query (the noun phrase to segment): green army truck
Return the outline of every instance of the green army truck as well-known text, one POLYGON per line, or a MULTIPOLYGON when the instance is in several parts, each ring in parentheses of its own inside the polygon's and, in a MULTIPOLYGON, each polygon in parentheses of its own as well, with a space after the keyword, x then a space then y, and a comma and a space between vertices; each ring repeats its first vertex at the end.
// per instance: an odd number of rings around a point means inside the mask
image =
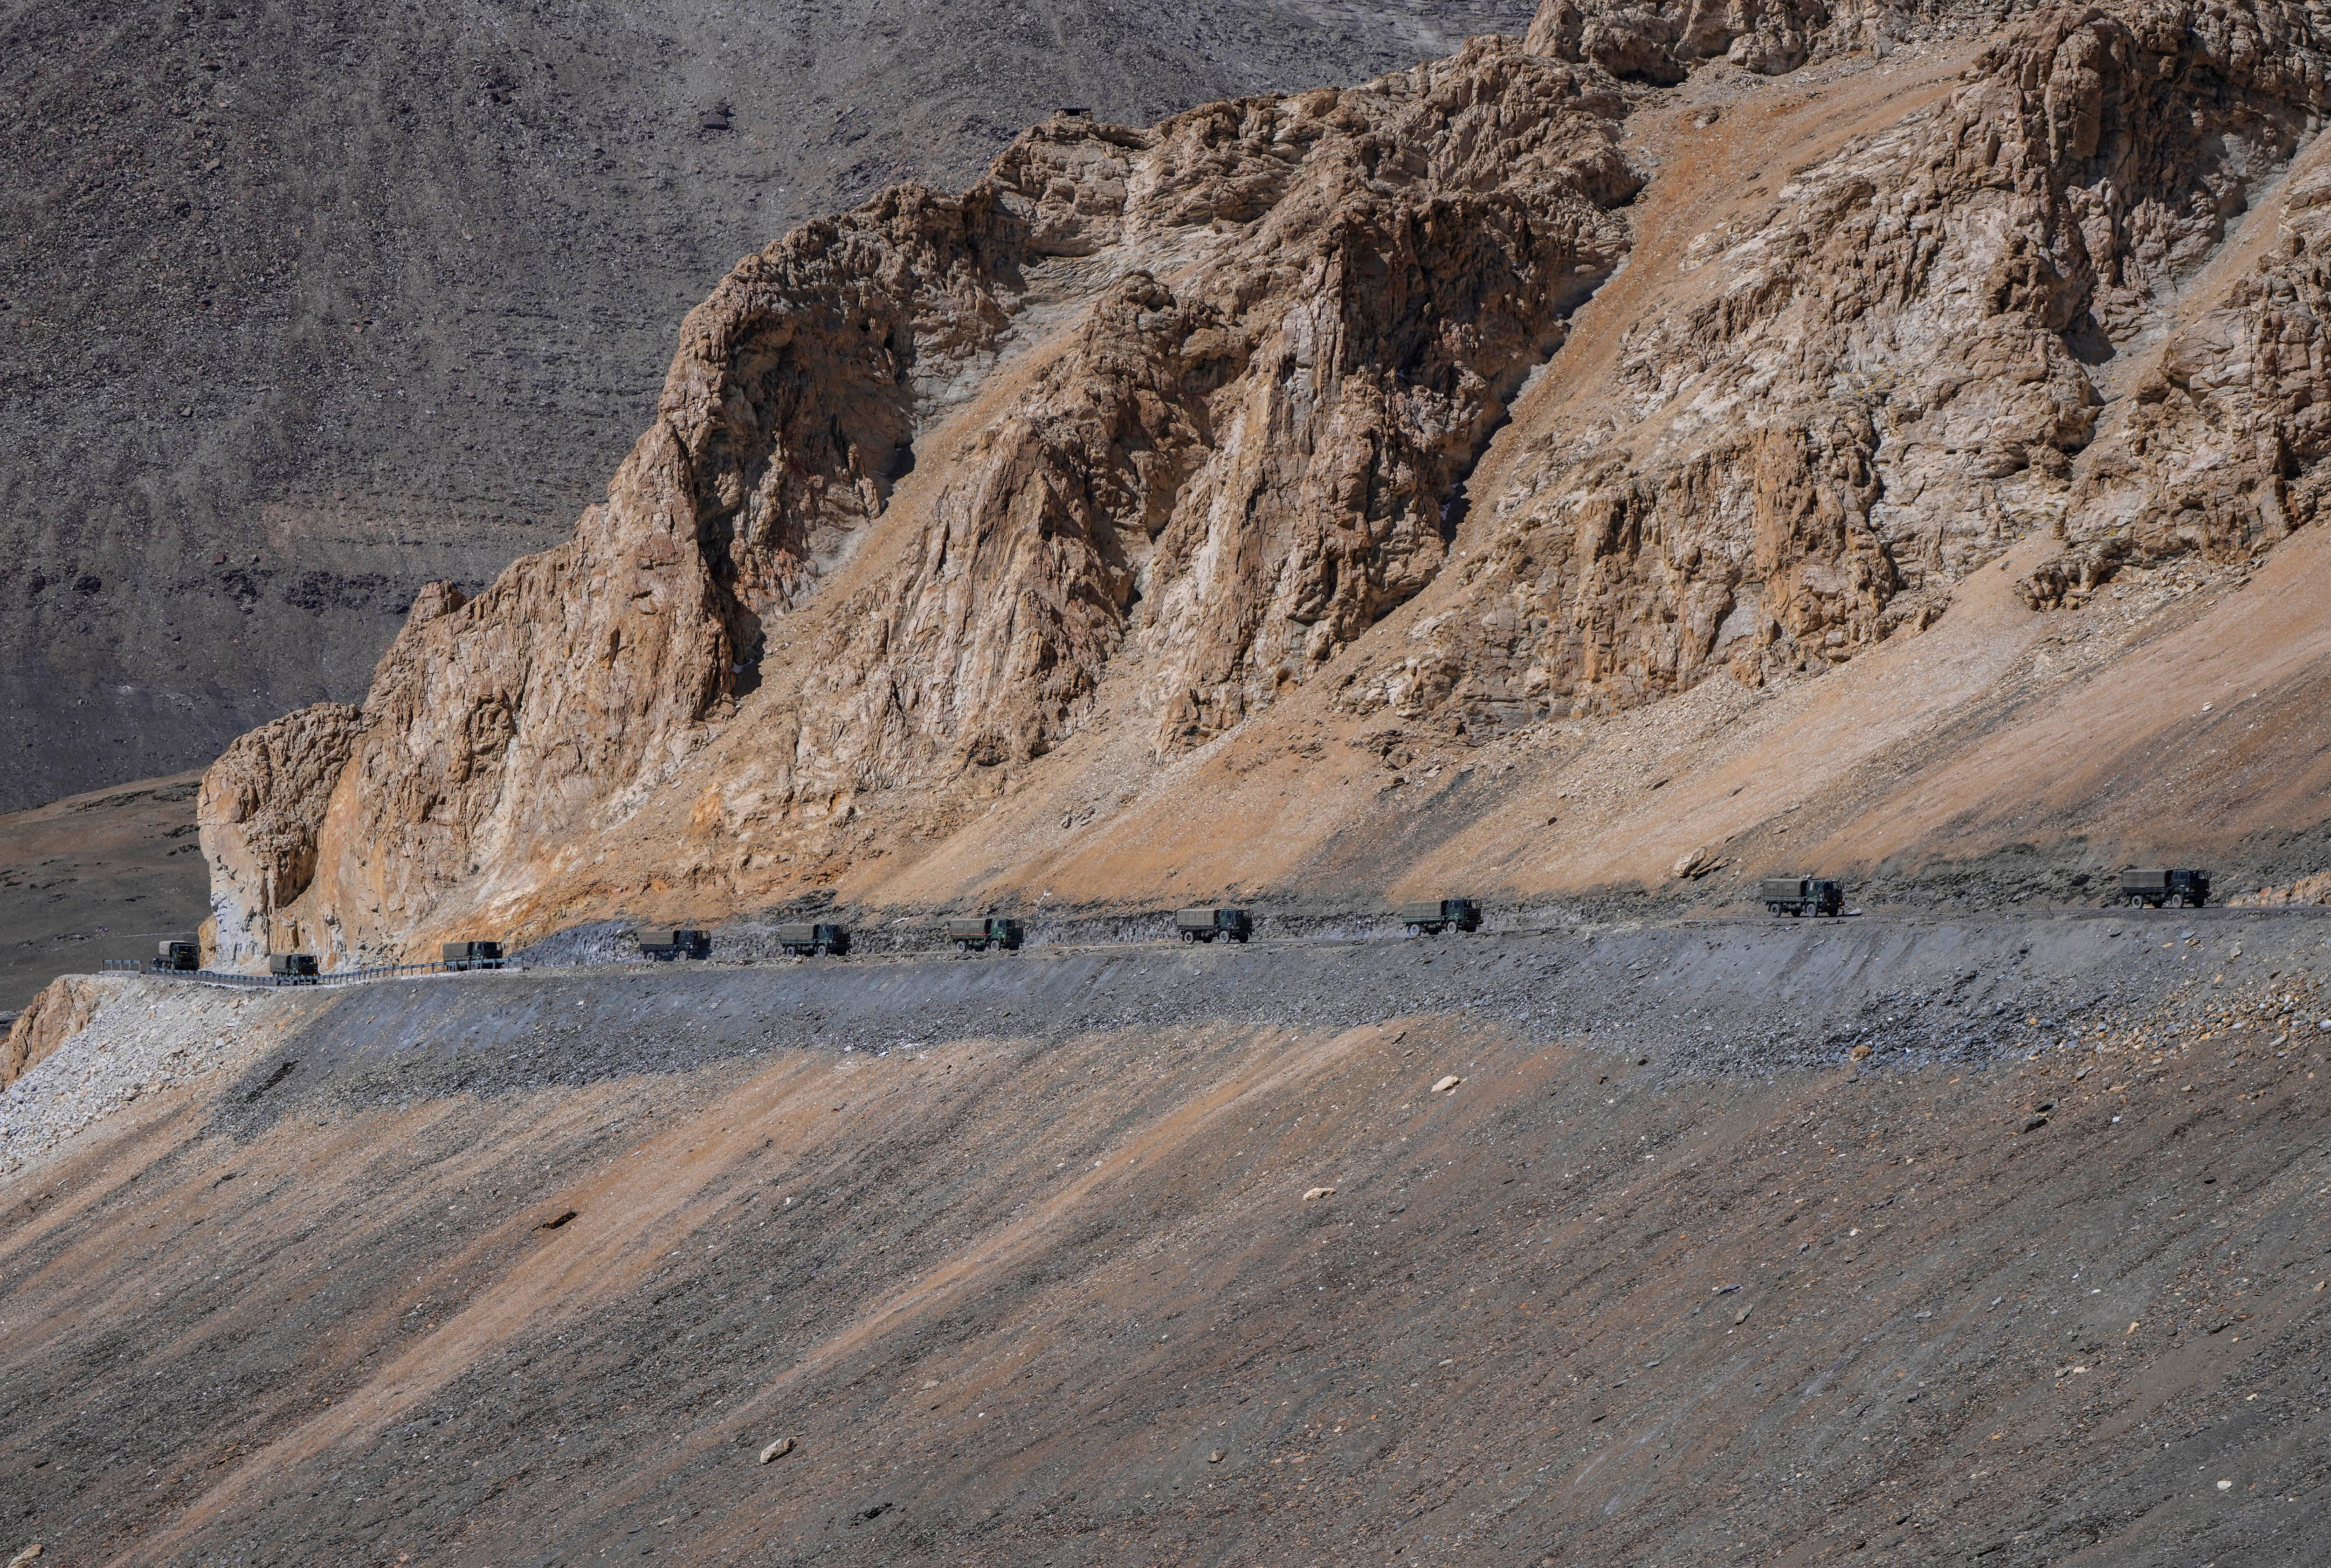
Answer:
POLYGON ((641 929, 634 934, 641 954, 651 960, 667 962, 680 959, 707 960, 710 954, 710 939, 709 931, 699 928, 654 927, 641 929))
POLYGON ((2211 888, 2211 874, 2207 870, 2186 869, 2131 869, 2122 871, 2118 884, 2123 903, 2158 909, 2164 906, 2200 908, 2206 906, 2211 888))
POLYGON ((1012 917, 952 917, 946 922, 946 934, 957 952, 984 951, 992 946, 1015 952, 1023 945, 1023 932, 1020 922, 1012 917))
POLYGON ((1396 909, 1395 917, 1403 923, 1407 936, 1435 935, 1452 928, 1461 932, 1471 932, 1479 929, 1481 923, 1479 906, 1476 900, 1467 897, 1402 903, 1396 909))
POLYGON ((1841 915, 1843 902, 1841 886, 1838 881, 1805 876, 1765 877, 1760 882, 1758 895, 1770 912, 1797 917, 1808 916, 1835 917, 1841 915))
POLYGON ((850 944, 850 933, 844 926, 832 923, 807 922, 781 925, 777 929, 777 940, 781 950, 789 955, 800 956, 842 955, 847 953, 850 944))
POLYGON ((1217 937, 1242 944, 1251 939, 1251 923, 1248 911, 1242 908, 1207 907, 1179 909, 1175 915, 1175 930, 1181 941, 1213 943, 1217 937))

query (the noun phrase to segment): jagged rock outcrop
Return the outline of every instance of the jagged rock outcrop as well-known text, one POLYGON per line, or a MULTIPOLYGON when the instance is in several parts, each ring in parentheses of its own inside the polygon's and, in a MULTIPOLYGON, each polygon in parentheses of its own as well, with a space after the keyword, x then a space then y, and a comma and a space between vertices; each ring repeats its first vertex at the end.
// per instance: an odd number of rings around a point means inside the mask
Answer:
MULTIPOLYGON (((2283 194, 2277 232, 2211 309, 2178 325, 2133 391, 2130 416, 2087 455, 2068 517, 2066 549, 2031 573, 2020 588, 2034 609, 2079 603, 2126 565, 2193 554, 2221 561, 2247 559, 2323 515, 2326 479, 2320 461, 2331 446, 2331 360, 2324 323, 2331 312, 2331 167, 2317 153, 2295 170, 2283 194)), ((2279 56, 2274 62, 2297 102, 2320 109, 2322 81, 2291 69, 2301 62, 2279 56)), ((2291 47, 2278 36, 2258 42, 2267 49, 2291 47)))
POLYGON ((0 1043, 0 1087, 9 1084, 37 1065, 92 1020, 108 992, 103 982, 90 976, 63 975, 46 985, 11 1022, 5 1041, 0 1043))
MULTIPOLYGON (((382 951, 435 917, 453 888, 475 908, 633 808, 756 686, 771 624, 794 612, 883 515, 917 440, 980 379, 1024 356, 1027 383, 970 442, 889 570, 832 617, 804 682, 755 703, 759 811, 830 816, 860 790, 930 783, 1042 755, 1080 723, 1103 668, 1128 637, 1150 648, 1145 719, 1166 752, 1221 734, 1323 663, 1432 579, 1448 547, 1451 495, 1523 378, 1560 345, 1567 312, 1618 264, 1626 239, 1614 210, 1641 185, 1614 147, 1622 100, 1604 78, 1494 40, 1365 88, 1211 106, 1145 131, 1060 120, 1030 132, 961 198, 903 187, 844 217, 809 224, 742 264, 688 320, 654 426, 568 544, 516 565, 474 602, 414 622, 380 667, 347 762, 319 822, 310 790, 278 815, 314 828, 318 871, 218 853, 223 932, 271 912, 337 955, 382 951), (1074 323, 1050 338, 1018 319, 1073 260, 1074 323)), ((214 794, 228 803, 248 763, 231 755, 214 794)))
MULTIPOLYGON (((348 705, 322 704, 295 712, 240 737, 205 774, 197 803, 199 841, 212 874, 214 897, 205 961, 232 965, 276 950, 275 914, 304 894, 317 871, 319 836, 327 809, 366 721, 363 711, 348 705)), ((301 933, 284 932, 282 951, 303 947, 301 933)))
POLYGON ((1942 613, 1954 582, 2028 531, 2062 528, 2139 459, 2211 474, 2182 485, 2162 470, 2139 474, 2119 508, 2146 510, 2145 537, 2261 537, 2279 518, 2266 473, 2307 439, 2270 433, 2271 418, 2226 417, 2228 399, 2255 400, 2250 337, 2287 340, 2300 374, 2269 395, 2301 409, 2311 395, 2307 261, 2180 332, 2161 395, 2186 359, 2240 383, 2173 439, 2162 415, 2140 417, 2126 460, 2075 480, 2073 458, 2091 442, 2103 399, 2098 365, 2168 326, 2176 296, 2223 240, 2226 225, 2289 158, 2323 108, 2324 55, 2304 10, 2155 5, 2055 8, 2023 21, 1984 53, 1950 100, 1779 184, 1760 219, 1696 238, 1679 270, 1710 276, 1630 328, 1622 363, 1591 407, 1535 435, 1545 458, 1518 463, 1464 603, 1412 631, 1413 649, 1352 673, 1351 706, 1440 717, 1475 736, 1555 716, 1623 706, 1679 690, 1719 665, 1755 683, 1777 668, 1817 670, 1942 613), (2298 308, 2273 317, 2258 305, 2276 287, 2298 308))
POLYGON ((1713 59, 1764 71, 1985 20, 1975 12, 1549 4, 1526 46, 1498 39, 1362 88, 1208 106, 1142 130, 1061 119, 1031 130, 960 197, 906 186, 748 257, 687 320, 654 423, 568 543, 518 564, 475 600, 424 594, 359 709, 311 710, 238 743, 204 792, 223 950, 248 957, 257 930, 346 959, 396 955, 467 921, 515 936, 643 893, 736 900, 825 882, 853 857, 943 838, 1097 727, 1150 766, 1189 755, 1309 686, 1359 727, 1383 714, 1470 740, 1661 699, 1722 671, 1748 685, 1829 670, 1944 614, 1966 575, 2034 533, 2066 542, 2022 587, 2033 605, 2077 603, 2123 560, 2181 550, 2250 553, 2314 517, 2321 404, 2317 174, 2276 192, 2326 109, 2323 39, 2303 6, 2165 0, 2033 9, 1902 111, 1750 175, 1689 242, 1634 256, 1626 212, 1649 177, 1696 191, 1689 132, 1649 175, 1622 153, 1622 121, 1713 59), (1570 314, 1630 257, 1631 311, 1572 366, 1570 314), (2287 199, 2287 231, 2236 257, 2226 239, 2246 207, 2287 199), (651 868, 596 869, 642 836, 664 848, 651 868))

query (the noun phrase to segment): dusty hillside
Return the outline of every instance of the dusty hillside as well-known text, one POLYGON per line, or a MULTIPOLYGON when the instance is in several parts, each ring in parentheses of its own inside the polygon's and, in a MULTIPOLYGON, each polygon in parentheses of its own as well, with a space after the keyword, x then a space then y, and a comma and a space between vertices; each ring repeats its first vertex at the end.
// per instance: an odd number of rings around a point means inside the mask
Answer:
POLYGON ((203 813, 226 957, 291 942, 353 959, 472 927, 526 936, 611 912, 693 916, 835 898, 880 919, 956 903, 1136 908, 1213 894, 1320 906, 1447 884, 1520 904, 1614 889, 1722 904, 1757 871, 1803 860, 1909 897, 2079 897, 2126 858, 2207 859, 2242 886, 2317 870, 2323 731, 2302 722, 2323 677, 2312 584, 2320 41, 2306 11, 2138 5, 1923 24, 1855 14, 1684 35, 1650 11, 1545 8, 1532 32, 1354 89, 1229 102, 1137 129, 1055 120, 1032 129, 961 197, 904 187, 750 257, 688 320, 655 421, 570 540, 514 566, 487 592, 424 594, 363 705, 297 714, 238 743, 207 779, 203 813))
POLYGON ((159 939, 188 939, 207 916, 206 880, 194 820, 198 778, 190 774, 76 797, 0 817, 0 1015, 14 1014, 60 971, 97 972, 105 958, 151 958, 159 939))
POLYGON ((2308 912, 1782 924, 1211 949, 1114 948, 970 960, 500 975, 273 996, 120 982, 86 1031, 7 1093, 0 1372, 11 1540, 72 1562, 394 1561, 566 1563, 649 1553, 691 1561, 1071 1563, 1405 1561, 2296 1565, 2316 1560, 2331 1476, 2323 1467, 2325 919, 2308 912))
POLYGON ((384 7, 258 0, 33 0, 0 19, 0 202, 12 219, 0 252, 1 655, 14 677, 0 698, 12 738, 0 757, 0 810, 203 764, 239 731, 318 698, 355 699, 420 584, 439 576, 477 586, 568 527, 649 418, 676 322, 734 262, 799 221, 908 177, 961 185, 1023 126, 1065 105, 1137 122, 1227 94, 1353 81, 1527 23, 1522 0, 1409 5, 1211 0, 1167 8, 1051 0, 981 3, 452 5, 384 7))

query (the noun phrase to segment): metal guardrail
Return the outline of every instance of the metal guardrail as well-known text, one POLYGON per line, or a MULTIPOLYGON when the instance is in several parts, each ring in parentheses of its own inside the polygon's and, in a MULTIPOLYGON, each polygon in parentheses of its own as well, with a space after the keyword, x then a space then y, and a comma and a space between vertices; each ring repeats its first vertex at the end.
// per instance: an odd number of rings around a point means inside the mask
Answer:
POLYGON ((345 972, 330 972, 309 975, 247 974, 204 970, 189 971, 159 968, 135 959, 106 959, 103 966, 109 972, 138 974, 148 978, 236 989, 273 989, 295 987, 338 988, 384 979, 509 968, 507 961, 483 961, 449 965, 442 962, 414 965, 385 965, 345 972))

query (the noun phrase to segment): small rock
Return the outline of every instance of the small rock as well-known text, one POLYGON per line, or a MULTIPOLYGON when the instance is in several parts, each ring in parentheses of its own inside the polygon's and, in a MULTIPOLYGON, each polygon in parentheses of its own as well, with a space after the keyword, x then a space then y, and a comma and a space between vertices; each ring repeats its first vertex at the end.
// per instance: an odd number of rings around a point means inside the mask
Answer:
POLYGON ((1320 1186, 1309 1189, 1303 1195, 1303 1201, 1308 1202, 1334 1196, 1337 1189, 1331 1186, 1320 1186))
POLYGON ((1736 1314, 1734 1321, 1736 1326, 1746 1323, 1753 1310, 1753 1303, 1747 1303, 1743 1306, 1736 1314))
POLYGON ((1460 1076, 1448 1076, 1436 1082, 1432 1087, 1432 1092, 1439 1093, 1451 1091, 1465 1080, 1460 1076))
POLYGON ((765 1465, 790 1453, 795 1446, 795 1440, 790 1436, 777 1440, 762 1449, 758 1457, 758 1462, 765 1465))
POLYGON ((2222 1491, 2230 1490, 2234 1483, 2230 1479, 2220 1479, 2216 1484, 2216 1489, 2222 1491))
POLYGON ((1720 1286, 1714 1288, 1714 1294, 1719 1296, 1738 1291, 1742 1287, 1736 1282, 1720 1286))
POLYGON ((43 1554, 42 1543, 33 1542, 16 1554, 9 1562, 8 1568, 24 1568, 43 1554))
POLYGON ((1851 1059, 1857 1060, 1864 1060, 1873 1053, 1873 1048, 1866 1042, 1855 1044, 1849 1053, 1851 1059))
POLYGON ((1210 1451, 1207 1462, 1211 1464, 1219 1463, 1223 1460, 1224 1455, 1220 1449, 1210 1451))
POLYGON ((2024 1123, 2019 1130, 2022 1134, 2027 1134, 2043 1127, 2049 1125, 2049 1119, 2045 1115, 2033 1117, 2024 1123))

